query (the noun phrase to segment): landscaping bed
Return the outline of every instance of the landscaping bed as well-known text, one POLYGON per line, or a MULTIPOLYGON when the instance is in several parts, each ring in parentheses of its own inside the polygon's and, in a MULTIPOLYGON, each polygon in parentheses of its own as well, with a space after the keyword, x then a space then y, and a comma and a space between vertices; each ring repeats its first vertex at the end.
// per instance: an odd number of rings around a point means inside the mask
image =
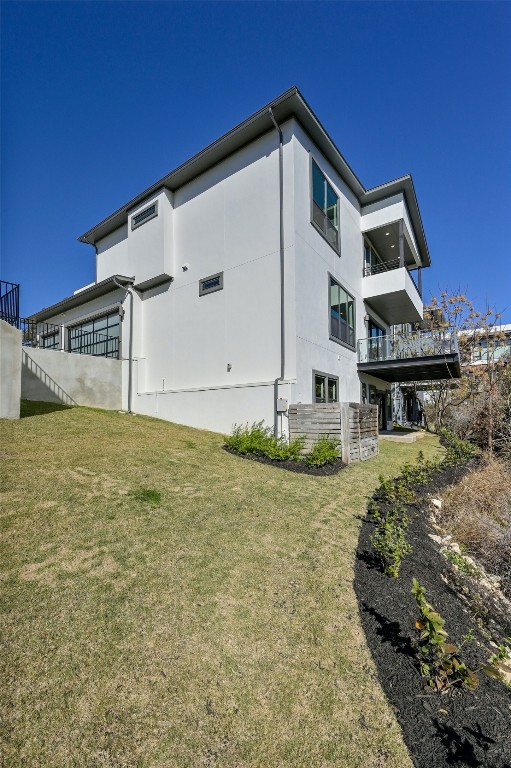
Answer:
MULTIPOLYGON (((369 513, 362 525, 358 544, 355 583, 362 623, 368 644, 377 668, 379 680, 396 714, 413 762, 417 767, 468 766, 487 766, 491 768, 505 768, 511 766, 511 691, 500 681, 489 677, 483 672, 478 672, 479 682, 474 691, 456 686, 440 694, 427 686, 419 671, 419 664, 414 646, 418 635, 415 624, 419 617, 416 604, 411 592, 413 577, 426 589, 426 598, 444 619, 450 642, 460 646, 469 629, 474 629, 475 640, 464 644, 460 655, 467 666, 474 670, 487 663, 492 651, 487 628, 477 623, 482 617, 471 614, 453 586, 452 566, 442 554, 440 545, 429 536, 436 534, 429 521, 430 497, 438 496, 442 489, 456 482, 475 464, 476 459, 464 465, 435 472, 430 482, 418 489, 419 504, 408 506, 409 521, 405 537, 413 550, 402 562, 398 579, 385 576, 375 559, 371 539, 376 527, 375 517, 369 513)), ((490 629, 491 616, 482 618, 490 629)), ((504 620, 500 615, 498 624, 501 628, 504 620)))
POLYGON ((228 446, 224 446, 224 450, 232 454, 248 460, 254 461, 273 466, 293 472, 309 475, 318 476, 329 476, 337 474, 346 466, 339 457, 334 463, 315 467, 309 466, 302 460, 281 460, 271 459, 265 456, 260 456, 250 453, 242 453, 228 446))

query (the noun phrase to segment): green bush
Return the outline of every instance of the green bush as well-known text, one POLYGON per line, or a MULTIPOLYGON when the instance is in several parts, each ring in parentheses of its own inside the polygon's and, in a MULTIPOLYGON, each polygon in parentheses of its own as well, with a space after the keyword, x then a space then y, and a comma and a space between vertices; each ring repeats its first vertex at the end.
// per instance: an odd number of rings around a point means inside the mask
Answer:
POLYGON ((325 437, 321 437, 315 442, 311 451, 304 459, 309 467, 320 467, 329 464, 335 464, 338 458, 338 453, 339 441, 333 438, 325 437))
POLYGON ((385 574, 397 579, 403 558, 413 550, 406 539, 406 531, 408 523, 408 518, 402 511, 401 507, 396 507, 395 511, 390 511, 384 516, 377 516, 377 530, 371 537, 371 543, 380 561, 385 574))
POLYGON ((264 456, 274 461, 294 460, 301 460, 301 451, 303 447, 303 439, 299 438, 288 443, 285 437, 276 438, 273 434, 271 427, 265 427, 262 421, 250 425, 235 425, 232 435, 225 437, 225 445, 243 454, 252 454, 258 456, 264 456))
POLYGON ((446 446, 446 452, 441 464, 442 468, 446 468, 465 463, 477 454, 477 448, 471 443, 461 439, 453 432, 447 428, 439 427, 436 432, 442 439, 446 446))
POLYGON ((276 439, 270 426, 266 427, 262 421, 250 425, 235 425, 232 435, 225 437, 225 445, 242 454, 251 454, 257 456, 263 456, 274 461, 289 461, 304 462, 310 467, 319 467, 329 464, 334 464, 338 458, 338 441, 332 438, 324 437, 318 439, 307 456, 302 455, 304 439, 298 438, 289 442, 282 436, 276 439))

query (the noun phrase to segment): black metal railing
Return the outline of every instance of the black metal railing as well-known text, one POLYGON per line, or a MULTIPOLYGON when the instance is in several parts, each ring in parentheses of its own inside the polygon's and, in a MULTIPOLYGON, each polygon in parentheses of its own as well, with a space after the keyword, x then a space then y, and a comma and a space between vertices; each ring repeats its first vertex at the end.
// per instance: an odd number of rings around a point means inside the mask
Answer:
POLYGON ((119 358, 119 336, 112 337, 95 331, 83 331, 79 329, 66 329, 61 326, 48 323, 34 321, 23 317, 19 322, 19 326, 22 333, 22 345, 28 347, 52 350, 62 350, 72 353, 102 357, 119 358))
POLYGON ((28 347, 51 349, 61 350, 61 337, 60 326, 48 323, 36 322, 26 318, 21 318, 19 324, 20 329, 22 332, 22 345, 28 347))
POLYGON ((19 329, 19 284, 12 283, 4 280, 0 280, 0 319, 19 329))
POLYGON ((112 337, 95 331, 84 331, 72 328, 68 330, 69 336, 69 340, 68 351, 72 353, 89 355, 103 357, 118 358, 119 354, 119 336, 112 337))

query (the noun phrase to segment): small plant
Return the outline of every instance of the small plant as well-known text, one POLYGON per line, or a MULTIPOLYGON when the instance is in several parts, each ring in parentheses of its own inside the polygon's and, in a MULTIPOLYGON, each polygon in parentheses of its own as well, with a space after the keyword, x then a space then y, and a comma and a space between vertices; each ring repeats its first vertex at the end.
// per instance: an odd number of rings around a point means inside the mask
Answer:
POLYGON ((473 565, 461 554, 450 548, 445 548, 443 553, 447 560, 457 567, 459 572, 468 576, 479 577, 482 575, 480 570, 473 565))
POLYGON ((425 599, 425 590, 414 577, 412 590, 419 612, 419 618, 416 623, 416 627, 419 632, 419 639, 416 647, 419 658, 421 675, 427 679, 429 685, 439 691, 445 691, 456 685, 473 689, 478 685, 478 676, 464 664, 459 657, 459 653, 464 643, 474 640, 473 632, 469 632, 464 638, 460 648, 448 642, 448 632, 444 629, 445 621, 425 599))
POLYGON ((504 642, 500 644, 496 652, 492 654, 487 664, 483 668, 486 674, 502 681, 509 687, 511 687, 511 637, 507 637, 504 642))
POLYGON ((142 502, 149 503, 155 505, 159 505, 161 502, 161 493, 154 489, 141 487, 132 491, 131 491, 130 495, 136 500, 142 502))
POLYGON ((380 561, 385 574, 394 578, 398 577, 402 561, 412 550, 406 539, 406 531, 408 523, 408 517, 398 507, 385 515, 377 517, 378 525, 376 532, 371 537, 372 546, 380 561))
POLYGON ((339 441, 333 438, 327 437, 320 437, 314 444, 311 451, 305 458, 306 464, 310 467, 320 467, 329 464, 335 464, 339 457, 338 455, 339 441))

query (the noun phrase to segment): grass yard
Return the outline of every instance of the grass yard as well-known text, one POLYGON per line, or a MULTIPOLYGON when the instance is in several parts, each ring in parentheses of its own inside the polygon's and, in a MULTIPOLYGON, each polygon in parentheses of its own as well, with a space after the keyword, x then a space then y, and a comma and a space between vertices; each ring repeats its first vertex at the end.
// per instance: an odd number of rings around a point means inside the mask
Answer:
POLYGON ((411 765, 394 716, 382 693, 362 631, 353 587, 354 558, 360 519, 380 473, 395 475, 402 462, 414 459, 421 449, 427 457, 439 450, 437 439, 429 436, 414 444, 382 442, 380 456, 326 478, 299 475, 224 453, 221 436, 143 417, 25 402, 20 422, 1 422, 2 609, 1 736, 4 766, 116 766, 314 768, 319 766, 402 768, 411 765))

